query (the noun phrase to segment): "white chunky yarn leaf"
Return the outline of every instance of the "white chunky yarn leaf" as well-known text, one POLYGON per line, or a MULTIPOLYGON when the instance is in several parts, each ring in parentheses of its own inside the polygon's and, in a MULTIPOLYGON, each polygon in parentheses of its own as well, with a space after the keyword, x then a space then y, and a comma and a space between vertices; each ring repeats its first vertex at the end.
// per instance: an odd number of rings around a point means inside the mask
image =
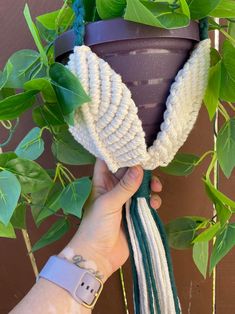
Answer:
POLYGON ((161 130, 158 135, 152 146, 147 149, 145 141, 145 136, 140 119, 137 114, 137 108, 126 85, 122 81, 121 76, 112 69, 109 64, 92 52, 90 48, 86 46, 76 46, 70 57, 67 67, 79 78, 85 90, 91 96, 92 101, 83 105, 76 110, 75 115, 75 125, 68 127, 75 139, 94 155, 104 160, 112 172, 116 172, 120 167, 128 167, 139 164, 146 170, 152 170, 159 166, 166 166, 174 157, 179 148, 183 145, 195 122, 199 111, 207 84, 210 59, 210 40, 206 39, 198 43, 191 56, 184 66, 178 73, 171 87, 166 103, 167 108, 164 114, 164 120, 161 126, 161 130))

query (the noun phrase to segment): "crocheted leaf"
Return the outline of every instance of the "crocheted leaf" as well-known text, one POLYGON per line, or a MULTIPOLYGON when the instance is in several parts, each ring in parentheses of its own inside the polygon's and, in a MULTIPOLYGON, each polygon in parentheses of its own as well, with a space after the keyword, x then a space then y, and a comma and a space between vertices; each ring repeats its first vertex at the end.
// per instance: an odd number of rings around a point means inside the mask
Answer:
POLYGON ((205 279, 206 277, 208 265, 208 261, 209 253, 208 255, 209 243, 207 242, 197 242, 199 243, 195 243, 193 247, 193 259, 197 267, 203 276, 205 279))
POLYGON ((54 63, 50 68, 49 74, 52 80, 52 84, 57 96, 59 104, 60 104, 62 112, 65 116, 73 112, 76 108, 80 106, 84 103, 91 101, 90 97, 86 93, 83 88, 78 78, 70 71, 66 67, 59 63, 54 63))
POLYGON ((235 243, 235 224, 233 223, 229 223, 231 224, 226 225, 224 229, 219 235, 216 239, 215 244, 213 248, 210 260, 210 273, 211 273, 213 269, 222 258, 234 247, 235 243))
POLYGON ((41 239, 34 244, 32 248, 32 252, 34 252, 48 245, 53 243, 61 238, 69 229, 70 225, 69 226, 69 222, 66 218, 62 218, 58 220, 50 227, 50 228, 41 238, 41 239))
POLYGON ((218 134, 216 146, 217 148, 217 154, 219 163, 226 177, 229 178, 235 166, 235 158, 232 157, 235 156, 235 118, 231 118, 233 119, 228 120, 220 130, 218 134))
POLYGON ((3 171, 1 172, 0 173, 0 209, 1 207, 0 214, 0 221, 6 226, 7 226, 16 207, 21 192, 21 188, 20 184, 18 180, 14 174, 8 171, 3 171))
POLYGON ((160 167, 161 171, 168 174, 178 176, 185 176, 190 174, 194 171, 197 161, 198 163, 199 157, 194 155, 188 154, 178 153, 175 157, 174 159, 168 166, 164 167, 160 167))

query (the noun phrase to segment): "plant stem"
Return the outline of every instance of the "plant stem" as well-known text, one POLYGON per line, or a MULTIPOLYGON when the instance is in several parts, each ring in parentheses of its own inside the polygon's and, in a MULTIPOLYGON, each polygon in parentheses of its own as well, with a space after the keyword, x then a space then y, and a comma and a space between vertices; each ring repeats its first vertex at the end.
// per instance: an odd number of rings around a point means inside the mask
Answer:
POLYGON ((128 305, 127 297, 126 292, 124 277, 123 269, 121 266, 119 269, 121 283, 123 295, 124 302, 126 314, 129 314, 128 305))
POLYGON ((214 151, 210 150, 210 151, 205 152, 195 164, 195 166, 197 166, 209 155, 214 154, 214 151))
POLYGON ((214 154, 212 158, 211 162, 207 170, 206 174, 206 178, 209 179, 210 177, 210 175, 212 171, 213 170, 217 160, 217 157, 215 151, 214 154))
POLYGON ((234 45, 235 43, 235 39, 227 33, 224 29, 220 29, 219 31, 228 39, 233 42, 234 45))
POLYGON ((230 106, 233 111, 235 111, 235 107, 231 102, 227 102, 229 106, 230 106))
POLYGON ((218 108, 220 112, 224 117, 227 122, 230 118, 230 117, 225 108, 222 104, 222 103, 219 102, 219 104, 218 108))
POLYGON ((23 237, 26 247, 29 257, 32 267, 35 277, 37 278, 38 274, 39 274, 38 269, 35 258, 34 254, 32 252, 32 248, 30 240, 29 235, 26 229, 22 229, 22 231, 21 229, 23 237))

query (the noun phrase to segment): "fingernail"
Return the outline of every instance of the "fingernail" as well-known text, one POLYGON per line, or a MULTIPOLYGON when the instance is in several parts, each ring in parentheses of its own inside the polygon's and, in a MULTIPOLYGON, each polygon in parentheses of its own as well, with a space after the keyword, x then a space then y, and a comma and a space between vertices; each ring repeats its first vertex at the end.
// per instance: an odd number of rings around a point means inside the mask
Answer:
POLYGON ((128 173, 129 176, 133 179, 137 179, 140 173, 139 168, 136 166, 129 168, 128 173))

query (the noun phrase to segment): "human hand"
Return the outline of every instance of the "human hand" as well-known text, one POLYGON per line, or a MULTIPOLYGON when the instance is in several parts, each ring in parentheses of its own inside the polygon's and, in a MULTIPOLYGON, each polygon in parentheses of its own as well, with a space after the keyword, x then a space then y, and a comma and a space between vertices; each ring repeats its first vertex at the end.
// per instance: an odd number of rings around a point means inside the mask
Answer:
MULTIPOLYGON (((61 254, 66 258, 66 251, 71 256, 71 249, 85 261, 91 261, 83 268, 91 268, 100 272, 103 276, 103 282, 121 266, 125 263, 129 255, 128 245, 123 228, 121 224, 122 218, 122 207, 128 199, 130 199, 138 189, 143 179, 143 169, 139 166, 132 167, 127 170, 122 168, 114 175, 108 169, 104 161, 97 159, 94 170, 92 191, 90 196, 84 207, 85 211, 82 221, 77 232, 67 247, 61 254)), ((161 204, 161 198, 156 194, 162 190, 162 186, 158 178, 152 176, 151 185, 151 205, 154 209, 158 209, 161 204)))

